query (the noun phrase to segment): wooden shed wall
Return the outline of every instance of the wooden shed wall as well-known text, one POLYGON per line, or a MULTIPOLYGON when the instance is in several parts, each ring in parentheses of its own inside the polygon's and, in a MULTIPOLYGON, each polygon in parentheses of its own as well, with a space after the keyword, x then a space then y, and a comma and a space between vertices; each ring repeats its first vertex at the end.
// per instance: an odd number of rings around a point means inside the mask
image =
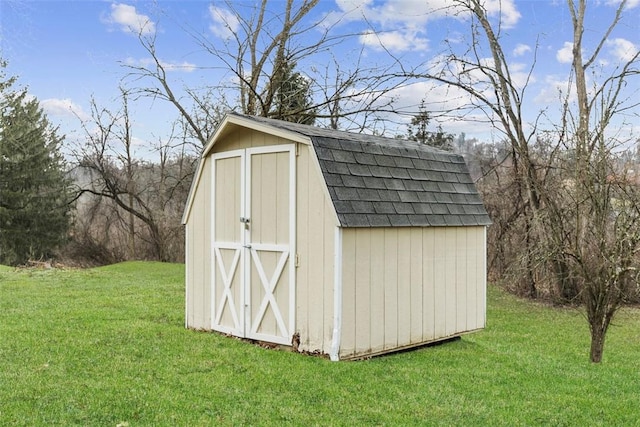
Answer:
POLYGON ((211 295, 210 291, 211 265, 212 256, 210 239, 211 233, 211 162, 204 161, 202 175, 193 197, 193 202, 186 226, 186 325, 188 328, 211 330, 211 295))
MULTIPOLYGON (((322 179, 312 147, 299 143, 296 159, 296 222, 297 258, 296 279, 296 330, 300 336, 300 349, 307 351, 320 351, 328 353, 331 345, 333 325, 333 266, 334 236, 337 220, 322 184, 322 179)), ((211 330, 211 266, 216 267, 212 262, 211 243, 211 163, 207 156, 187 225, 187 254, 186 258, 187 284, 187 327, 211 330)), ((293 143, 289 140, 246 128, 238 128, 219 140, 213 147, 210 154, 248 148, 293 143)))
POLYGON ((324 353, 329 353, 333 331, 334 249, 334 239, 337 222, 333 209, 322 185, 321 177, 311 146, 300 146, 297 166, 297 245, 298 257, 297 280, 297 329, 300 334, 300 350, 313 352, 319 350, 324 353))
POLYGON ((485 227, 475 227, 381 228, 348 228, 343 230, 342 329, 340 357, 347 358, 430 342, 485 327, 486 280, 485 275, 485 227))

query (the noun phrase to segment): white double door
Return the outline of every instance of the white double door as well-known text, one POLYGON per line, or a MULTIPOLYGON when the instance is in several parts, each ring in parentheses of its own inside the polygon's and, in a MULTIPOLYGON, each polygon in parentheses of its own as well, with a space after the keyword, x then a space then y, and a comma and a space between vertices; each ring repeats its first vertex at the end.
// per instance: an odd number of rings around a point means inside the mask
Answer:
POLYGON ((213 218, 212 235, 213 249, 212 272, 212 329, 237 336, 282 344, 291 344, 295 321, 295 234, 295 145, 286 145, 250 148, 214 154, 212 158, 213 218))

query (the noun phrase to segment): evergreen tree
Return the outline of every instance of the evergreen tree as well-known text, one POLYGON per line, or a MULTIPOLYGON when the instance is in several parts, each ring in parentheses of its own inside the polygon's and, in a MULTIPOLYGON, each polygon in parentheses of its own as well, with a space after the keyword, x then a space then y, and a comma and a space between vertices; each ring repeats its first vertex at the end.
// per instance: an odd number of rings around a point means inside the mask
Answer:
POLYGON ((315 117, 317 113, 317 109, 313 107, 314 103, 311 94, 311 82, 304 76, 300 72, 294 71, 295 64, 284 63, 281 77, 281 81, 275 95, 275 100, 274 111, 268 116, 286 121, 310 125, 315 124, 315 117))
POLYGON ((452 151, 454 147, 453 148, 454 135, 445 133, 440 125, 438 127, 435 133, 428 130, 428 125, 430 121, 430 116, 425 106, 425 101, 422 100, 419 108, 419 112, 412 118, 410 124, 408 124, 408 139, 444 150, 452 151))
POLYGON ((16 265, 24 263, 30 259, 38 259, 52 256, 52 251, 67 239, 70 222, 70 182, 66 176, 63 158, 59 149, 63 137, 57 136, 57 130, 48 121, 37 100, 27 95, 26 89, 13 90, 15 78, 5 79, 4 64, 0 64, 0 263, 16 265))

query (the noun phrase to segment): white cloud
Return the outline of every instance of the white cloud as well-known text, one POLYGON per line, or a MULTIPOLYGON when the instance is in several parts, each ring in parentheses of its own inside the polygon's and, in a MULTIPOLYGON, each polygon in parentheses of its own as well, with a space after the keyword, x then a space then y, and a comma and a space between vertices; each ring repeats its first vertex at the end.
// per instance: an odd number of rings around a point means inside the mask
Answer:
POLYGON ((572 63, 573 59, 573 42, 564 42, 563 47, 557 51, 556 56, 557 61, 561 63, 572 63))
POLYGON ((118 3, 113 3, 111 6, 111 14, 104 20, 106 23, 120 25, 120 30, 126 33, 138 34, 143 35, 155 33, 155 23, 146 15, 138 13, 134 6, 118 3))
MULTIPOLYGON (((626 5, 626 9, 631 9, 640 6, 640 0, 628 0, 627 4, 626 5)), ((617 7, 621 2, 621 0, 607 0, 606 4, 611 6, 615 6, 617 7)))
MULTIPOLYGON (((175 71, 191 72, 196 69, 196 65, 185 61, 181 62, 169 62, 160 60, 160 64, 166 72, 175 71)), ((124 62, 126 65, 134 67, 145 67, 143 68, 155 67, 155 61, 151 58, 142 58, 138 59, 130 57, 128 57, 124 62)))
POLYGON ((379 51, 387 49, 391 51, 402 52, 410 50, 413 51, 426 51, 428 48, 428 39, 421 37, 415 32, 409 31, 405 32, 401 31, 392 31, 375 33, 370 31, 360 36, 360 40, 363 45, 379 51))
POLYGON ((513 51, 513 56, 518 57, 523 56, 526 52, 531 52, 532 50, 530 46, 525 44, 520 43, 518 44, 517 44, 513 51))
POLYGON ((534 99, 534 102, 541 105, 560 105, 560 103, 566 96, 568 91, 571 90, 570 101, 575 100, 575 91, 569 87, 569 81, 565 78, 560 78, 552 75, 546 77, 544 82, 545 84, 538 94, 534 99))
POLYGON ((607 45, 611 47, 611 53, 617 60, 625 62, 631 61, 638 53, 638 48, 635 44, 628 40, 620 38, 616 38, 607 42, 607 45))
POLYGON ((499 16, 503 27, 506 28, 513 28, 521 18, 521 13, 516 9, 515 0, 485 0, 484 6, 489 16, 499 16))
POLYGON ((82 107, 75 103, 71 99, 65 98, 66 99, 51 98, 40 101, 40 105, 47 116, 53 116, 71 118, 78 118, 81 120, 85 120, 89 119, 89 115, 82 108, 82 107))
MULTIPOLYGON (((463 11, 449 0, 385 0, 381 1, 367 0, 335 0, 339 10, 331 12, 324 17, 322 23, 325 27, 352 22, 361 22, 373 27, 378 36, 376 37, 370 32, 363 35, 360 40, 367 46, 379 49, 383 46, 389 50, 404 51, 411 49, 427 49, 428 43, 426 36, 428 30, 428 23, 445 18, 462 19, 464 15, 463 11)), ((501 18, 503 28, 511 28, 518 22, 521 16, 516 8, 514 0, 486 0, 484 5, 489 16, 501 18)))
POLYGON ((221 38, 225 39, 229 39, 233 34, 237 32, 240 25, 238 17, 229 10, 211 5, 209 8, 209 13, 212 20, 212 23, 209 28, 212 33, 221 38))

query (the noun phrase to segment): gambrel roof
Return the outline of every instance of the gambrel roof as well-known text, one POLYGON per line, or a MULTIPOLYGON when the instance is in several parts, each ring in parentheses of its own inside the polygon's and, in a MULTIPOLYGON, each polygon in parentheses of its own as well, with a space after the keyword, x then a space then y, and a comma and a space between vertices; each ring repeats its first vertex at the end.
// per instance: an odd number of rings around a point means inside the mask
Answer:
POLYGON ((319 161, 320 168, 341 226, 346 227, 423 226, 466 226, 489 225, 491 221, 485 209, 462 156, 411 141, 320 128, 272 119, 232 114, 268 126, 308 137, 319 161))

